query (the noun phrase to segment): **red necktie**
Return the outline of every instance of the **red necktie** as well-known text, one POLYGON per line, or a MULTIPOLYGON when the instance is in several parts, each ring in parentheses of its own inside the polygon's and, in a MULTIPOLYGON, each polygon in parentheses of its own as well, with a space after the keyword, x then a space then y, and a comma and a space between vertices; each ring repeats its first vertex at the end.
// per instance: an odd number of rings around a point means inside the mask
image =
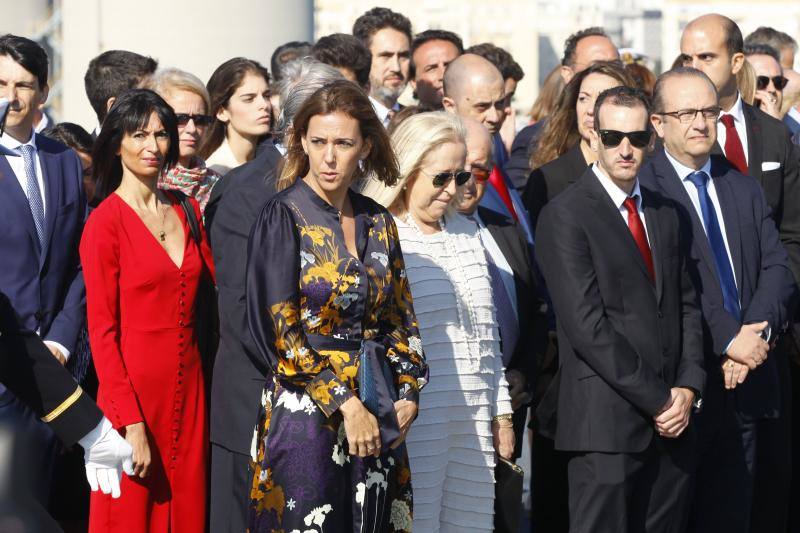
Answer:
POLYGON ((513 217, 515 221, 519 221, 517 214, 514 209, 512 200, 504 179, 497 166, 494 166, 489 177, 489 181, 499 195, 504 204, 513 217))
POLYGON ((653 262, 650 248, 647 239, 643 224, 637 210, 636 201, 634 197, 628 197, 624 202, 624 206, 628 212, 628 225, 634 239, 647 267, 652 282, 654 282, 655 278, 653 262))
POLYGON ((734 123, 734 116, 726 114, 719 117, 726 129, 726 139, 724 149, 726 157, 741 173, 748 174, 748 167, 742 144, 734 123))

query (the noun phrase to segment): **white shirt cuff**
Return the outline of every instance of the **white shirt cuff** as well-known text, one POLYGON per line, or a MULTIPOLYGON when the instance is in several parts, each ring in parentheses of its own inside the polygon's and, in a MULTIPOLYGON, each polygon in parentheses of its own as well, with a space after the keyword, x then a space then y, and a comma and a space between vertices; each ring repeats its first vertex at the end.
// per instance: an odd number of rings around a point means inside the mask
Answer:
POLYGON ((69 360, 71 354, 69 350, 68 350, 61 344, 57 342, 49 340, 42 341, 49 347, 55 347, 61 352, 65 359, 65 362, 69 360))

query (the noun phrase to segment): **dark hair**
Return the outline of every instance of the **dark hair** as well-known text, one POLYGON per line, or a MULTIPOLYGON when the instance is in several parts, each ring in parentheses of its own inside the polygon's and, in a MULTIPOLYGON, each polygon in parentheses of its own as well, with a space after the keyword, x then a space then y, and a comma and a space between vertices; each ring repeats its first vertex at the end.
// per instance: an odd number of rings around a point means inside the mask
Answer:
POLYGON ((757 44, 763 44, 768 45, 780 52, 783 48, 791 48, 795 54, 798 49, 798 45, 795 39, 786 33, 782 32, 770 27, 761 26, 747 36, 744 41, 744 46, 746 47, 757 44))
POLYGON ((84 85, 87 96, 100 124, 102 124, 108 111, 107 103, 110 98, 117 97, 123 92, 140 86, 141 82, 156 71, 159 63, 152 58, 128 51, 122 50, 110 50, 99 55, 91 60, 84 77, 84 85))
POLYGON ((456 33, 446 30, 430 29, 417 34, 412 41, 410 49, 410 54, 412 59, 410 63, 409 78, 414 80, 416 67, 413 60, 413 56, 416 50, 424 44, 428 42, 437 40, 449 42, 455 46, 459 55, 464 54, 463 41, 456 33))
POLYGON ((708 83, 716 95, 717 91, 711 79, 703 72, 692 67, 685 67, 681 66, 672 69, 663 73, 657 78, 653 91, 652 106, 655 113, 661 113, 665 111, 664 100, 664 84, 670 79, 676 77, 693 77, 701 79, 708 83))
POLYGON ((656 76, 651 70, 641 63, 633 62, 625 64, 625 68, 636 82, 638 88, 645 92, 648 97, 652 98, 653 89, 656 81, 656 76))
POLYGON ((359 39, 369 48, 372 36, 378 31, 385 28, 391 28, 406 35, 410 43, 412 40, 412 26, 410 20, 402 14, 393 11, 387 8, 380 7, 376 7, 367 11, 356 19, 353 26, 352 34, 359 39))
POLYGON ((593 74, 601 74, 617 80, 621 85, 629 87, 636 87, 636 82, 624 67, 617 62, 599 61, 575 75, 565 87, 555 109, 549 117, 541 135, 535 138, 538 143, 530 158, 530 165, 532 169, 537 168, 559 157, 571 148, 579 143, 581 138, 578 127, 576 106, 582 83, 589 76, 593 74))
POLYGON ((743 53, 744 49, 744 40, 739 26, 730 18, 722 16, 723 20, 722 27, 725 33, 725 40, 726 48, 730 57, 737 53, 743 53))
POLYGON ((42 131, 42 135, 60 142, 65 145, 74 150, 91 154, 94 142, 91 135, 81 126, 73 123, 66 122, 62 122, 49 127, 42 131))
POLYGON ((340 112, 358 120, 362 139, 371 142, 371 148, 359 171, 359 177, 373 175, 388 186, 395 184, 399 176, 398 163, 385 129, 375 113, 370 100, 361 88, 347 80, 336 80, 317 90, 308 98, 295 115, 291 132, 287 137, 285 163, 276 187, 280 189, 286 188, 298 178, 303 176, 309 171, 309 160, 303 149, 302 140, 306 134, 310 120, 314 116, 340 112))
POLYGON ((412 116, 423 113, 438 111, 434 108, 424 104, 418 104, 416 105, 405 106, 394 115, 386 128, 387 133, 391 139, 393 133, 403 121, 412 116))
POLYGON ((230 99, 248 74, 261 75, 268 84, 270 80, 269 71, 256 61, 241 57, 237 57, 229 60, 220 65, 213 73, 207 83, 207 88, 211 103, 208 114, 214 117, 214 121, 205 134, 198 152, 201 159, 207 159, 222 143, 226 137, 226 124, 215 117, 220 109, 227 107, 230 99))
POLYGON ((766 55, 771 57, 777 61, 780 65, 780 55, 778 51, 771 46, 766 44, 754 43, 755 44, 744 45, 744 52, 745 56, 758 55, 766 55))
POLYGON ((311 54, 312 44, 304 41, 292 41, 281 45, 275 49, 271 57, 270 63, 270 67, 273 78, 276 82, 282 79, 283 75, 281 67, 290 61, 304 57, 311 54))
POLYGON ((478 55, 484 58, 496 66, 501 73, 503 80, 512 79, 518 83, 524 76, 524 72, 520 66, 514 59, 510 53, 503 49, 487 42, 469 47, 465 52, 478 55))
POLYGON ((152 114, 156 113, 164 128, 169 133, 170 145, 164 161, 164 168, 172 167, 179 159, 179 145, 177 125, 177 119, 171 107, 156 93, 147 89, 133 89, 123 93, 117 97, 107 116, 100 133, 95 142, 92 154, 94 173, 96 182, 95 197, 96 201, 102 201, 118 188, 121 182, 122 174, 121 158, 117 153, 126 134, 131 134, 147 126, 152 114))
POLYGON ((610 38, 602 27, 590 27, 571 34, 566 40, 564 46, 564 53, 561 62, 562 66, 572 67, 575 63, 575 56, 578 43, 584 38, 594 36, 604 37, 610 40, 610 38))
POLYGON ((359 84, 365 87, 369 84, 369 75, 371 67, 371 53, 361 41, 352 35, 340 33, 336 33, 319 38, 313 47, 311 56, 321 62, 336 67, 349 69, 354 73, 359 84))
POLYGON ((606 90, 599 94, 594 107, 594 130, 600 131, 600 120, 599 116, 601 107, 605 104, 614 105, 629 108, 643 107, 645 110, 645 129, 649 131, 650 127, 650 123, 649 119, 651 112, 651 105, 648 96, 640 89, 636 87, 618 86, 606 90))
POLYGON ((11 34, 0 35, 0 55, 7 55, 14 61, 36 77, 41 91, 47 84, 48 80, 48 67, 49 63, 47 54, 44 48, 36 42, 29 39, 11 34))

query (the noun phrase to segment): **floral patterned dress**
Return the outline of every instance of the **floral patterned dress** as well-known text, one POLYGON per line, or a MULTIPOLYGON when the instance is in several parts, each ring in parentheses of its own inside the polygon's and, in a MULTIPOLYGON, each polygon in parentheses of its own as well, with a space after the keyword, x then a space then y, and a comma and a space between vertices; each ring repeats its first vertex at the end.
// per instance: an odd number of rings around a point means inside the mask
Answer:
POLYGON ((302 179, 275 196, 262 211, 251 236, 247 281, 248 320, 256 343, 274 371, 262 394, 262 410, 253 445, 253 477, 249 523, 251 532, 291 531, 367 532, 412 531, 412 494, 406 445, 390 450, 386 446, 380 458, 349 456, 340 405, 359 392, 359 352, 366 342, 390 362, 396 395, 417 402, 420 388, 427 382, 427 372, 395 225, 390 214, 375 202, 354 192, 349 193, 354 212, 358 258, 352 256, 346 248, 338 211, 316 194, 302 179))

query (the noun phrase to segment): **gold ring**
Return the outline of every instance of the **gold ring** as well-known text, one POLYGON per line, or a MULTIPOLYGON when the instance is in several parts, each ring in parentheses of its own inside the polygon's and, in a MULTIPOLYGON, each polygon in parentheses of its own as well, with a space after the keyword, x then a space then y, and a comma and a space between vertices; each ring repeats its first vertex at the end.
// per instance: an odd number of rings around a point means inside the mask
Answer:
POLYGON ((728 365, 728 367, 732 369, 733 367, 734 369, 734 362, 732 361, 730 361, 728 365))

